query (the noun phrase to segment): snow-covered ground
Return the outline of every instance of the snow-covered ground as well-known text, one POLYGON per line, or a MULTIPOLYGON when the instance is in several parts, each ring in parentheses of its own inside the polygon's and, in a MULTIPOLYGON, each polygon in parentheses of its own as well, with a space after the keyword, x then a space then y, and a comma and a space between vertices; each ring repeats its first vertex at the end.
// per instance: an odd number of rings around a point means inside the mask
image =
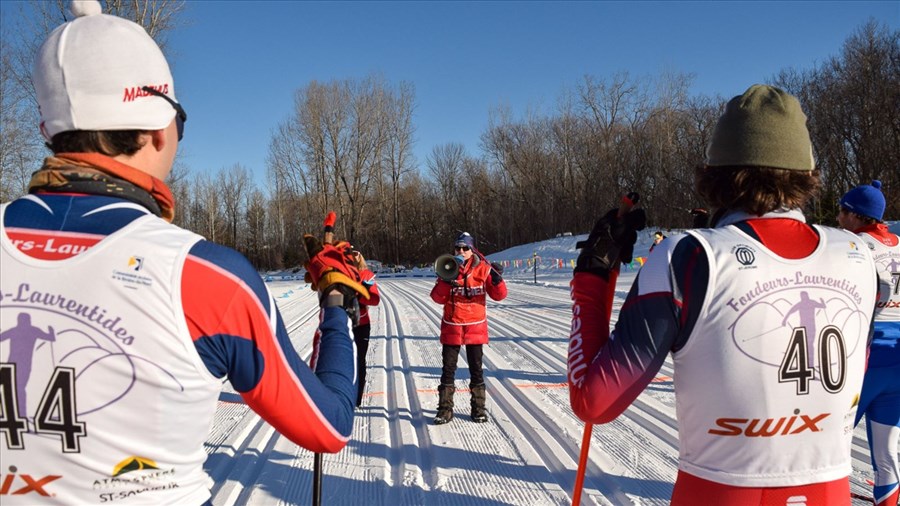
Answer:
MULTIPOLYGON (((491 260, 508 262, 509 297, 500 303, 490 302, 488 310, 491 339, 484 356, 490 423, 477 425, 469 420, 468 373, 462 353, 456 383, 456 417, 449 425, 433 426, 441 364, 441 349, 438 339, 441 307, 429 300, 434 275, 425 271, 378 278, 383 303, 371 309, 373 324, 368 360, 367 393, 357 414, 351 442, 340 454, 324 456, 323 505, 570 505, 584 426, 569 409, 565 367, 571 311, 568 290, 571 267, 565 264, 575 258, 574 243, 585 236, 568 236, 515 248, 490 256, 491 260), (527 261, 536 253, 540 258, 536 282, 527 261)), ((666 363, 655 380, 628 410, 614 422, 594 427, 582 500, 584 504, 667 505, 676 473, 678 448, 671 361, 666 363)), ((216 506, 238 504, 309 504, 311 500, 313 455, 286 440, 252 412, 226 384, 207 445, 209 456, 205 467, 214 480, 213 501, 216 506)), ((301 356, 307 357, 317 319, 315 294, 301 281, 276 281, 269 284, 301 356)), ((854 436, 852 485, 855 493, 871 495, 865 480, 872 478, 864 424, 859 425, 854 436)), ((623 270, 617 287, 614 317, 636 274, 636 268, 623 270)), ((652 230, 641 235, 634 256, 646 256, 652 230)))

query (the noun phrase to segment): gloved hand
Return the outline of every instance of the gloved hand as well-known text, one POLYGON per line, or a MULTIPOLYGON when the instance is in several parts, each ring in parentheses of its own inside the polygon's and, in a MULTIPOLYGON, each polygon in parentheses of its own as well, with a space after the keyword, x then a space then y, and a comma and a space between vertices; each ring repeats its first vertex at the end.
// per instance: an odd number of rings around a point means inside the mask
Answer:
POLYGON ((491 262, 491 270, 490 274, 493 286, 498 286, 503 280, 502 276, 503 270, 503 266, 496 262, 491 262))
POLYGON ((304 234, 304 243, 309 259, 305 264, 307 273, 314 288, 318 291, 321 305, 331 305, 333 300, 328 298, 336 291, 343 295, 343 301, 342 305, 356 325, 358 317, 358 306, 357 293, 365 298, 369 298, 369 291, 361 281, 359 272, 356 266, 348 261, 348 256, 345 251, 350 245, 339 247, 328 243, 322 244, 317 238, 310 234, 304 234))
POLYGON ((637 236, 636 232, 645 228, 646 224, 646 214, 642 208, 629 210, 621 219, 618 215, 618 209, 612 209, 597 221, 587 240, 578 242, 575 246, 581 249, 574 272, 587 272, 598 275, 608 280, 610 271, 619 269, 619 262, 628 263, 632 261, 633 249, 637 236))

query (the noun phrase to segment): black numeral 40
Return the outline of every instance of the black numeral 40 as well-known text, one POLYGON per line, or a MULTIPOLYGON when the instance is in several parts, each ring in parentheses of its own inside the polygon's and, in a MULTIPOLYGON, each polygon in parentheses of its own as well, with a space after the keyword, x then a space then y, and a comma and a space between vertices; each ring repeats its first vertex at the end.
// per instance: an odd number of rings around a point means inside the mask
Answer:
MULTIPOLYGON (((845 342, 839 328, 832 326, 827 326, 820 332, 816 343, 820 367, 820 381, 827 392, 834 393, 841 391, 845 383, 847 362, 845 342), (832 364, 832 342, 835 346, 837 357, 836 372, 832 364)), ((797 381, 797 395, 804 395, 809 393, 809 385, 814 376, 813 364, 809 363, 807 349, 806 328, 800 327, 794 329, 786 351, 782 360, 778 376, 779 382, 797 381)))

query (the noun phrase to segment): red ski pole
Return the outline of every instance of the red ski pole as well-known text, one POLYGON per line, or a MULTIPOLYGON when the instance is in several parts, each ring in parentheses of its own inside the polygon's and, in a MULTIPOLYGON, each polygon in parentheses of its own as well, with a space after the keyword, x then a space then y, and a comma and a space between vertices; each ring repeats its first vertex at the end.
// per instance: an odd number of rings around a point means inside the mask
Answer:
POLYGON ((578 506, 581 502, 581 496, 585 474, 592 433, 592 423, 586 423, 583 435, 580 454, 573 493, 572 496, 572 506, 578 506))
MULTIPOLYGON (((586 423, 584 430, 575 483, 572 498, 572 505, 576 506, 580 505, 583 486, 591 440, 593 423, 586 423)), ((640 200, 640 195, 636 192, 630 192, 622 197, 617 215, 619 219, 623 218, 640 200)))

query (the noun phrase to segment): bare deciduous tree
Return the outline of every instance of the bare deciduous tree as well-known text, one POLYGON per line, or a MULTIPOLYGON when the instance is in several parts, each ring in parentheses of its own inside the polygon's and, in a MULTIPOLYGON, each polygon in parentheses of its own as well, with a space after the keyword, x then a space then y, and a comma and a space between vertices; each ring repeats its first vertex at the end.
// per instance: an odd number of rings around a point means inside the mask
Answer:
POLYGON ((5 36, 0 39, 0 202, 5 202, 25 193, 32 173, 38 168, 38 164, 45 151, 40 137, 36 135, 38 121, 36 111, 28 98, 27 90, 23 89, 13 72, 12 57, 12 50, 5 36))
POLYGON ((294 114, 278 128, 271 142, 268 163, 270 174, 277 179, 278 201, 283 201, 286 194, 294 195, 296 204, 303 209, 306 230, 315 230, 326 212, 333 209, 339 212, 338 235, 353 242, 374 245, 400 259, 401 197, 404 179, 412 169, 412 112, 414 108, 414 89, 406 82, 395 88, 379 76, 371 75, 361 80, 347 80, 322 83, 313 81, 296 92, 294 114))
POLYGON ((221 183, 220 188, 222 208, 224 212, 225 226, 229 233, 224 243, 232 248, 240 249, 239 228, 243 221, 245 201, 246 196, 255 189, 246 168, 239 164, 235 164, 229 168, 221 170, 217 178, 221 183))
POLYGON ((807 113, 818 166, 823 172, 823 190, 815 208, 814 217, 819 221, 834 223, 840 196, 851 188, 878 178, 882 181, 887 203, 886 216, 897 217, 900 213, 900 129, 900 44, 900 31, 891 29, 869 20, 846 40, 840 53, 815 68, 803 71, 788 69, 779 73, 775 79, 777 84, 798 95, 807 113))

